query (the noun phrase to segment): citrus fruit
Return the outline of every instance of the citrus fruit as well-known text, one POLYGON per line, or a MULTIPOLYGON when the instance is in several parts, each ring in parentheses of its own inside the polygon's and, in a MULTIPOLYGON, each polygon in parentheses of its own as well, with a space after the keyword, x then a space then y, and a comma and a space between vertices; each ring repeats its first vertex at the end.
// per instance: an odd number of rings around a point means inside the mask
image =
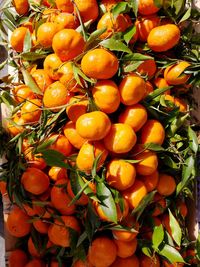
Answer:
POLYGON ((11 252, 8 259, 9 265, 9 267, 24 267, 28 261, 28 255, 22 250, 20 249, 16 249, 12 251, 11 252))
POLYGON ((142 63, 141 63, 137 69, 137 72, 141 73, 140 74, 145 76, 145 75, 149 78, 147 79, 151 79, 155 73, 157 69, 155 60, 153 59, 149 59, 147 60, 146 60, 142 63))
POLYGON ((54 141, 49 147, 49 149, 52 149, 57 151, 65 156, 69 156, 70 155, 72 150, 72 146, 69 141, 64 135, 60 134, 54 134, 48 139, 54 141))
POLYGON ((143 267, 150 267, 148 266, 155 267, 160 267, 160 261, 158 256, 156 255, 155 255, 151 258, 143 254, 144 255, 141 255, 139 259, 140 261, 140 266, 143 267))
POLYGON ((45 59, 43 64, 45 72, 47 73, 52 80, 59 80, 60 76, 58 73, 59 67, 61 66, 62 62, 59 57, 56 54, 52 53, 54 54, 49 54, 45 59))
POLYGON ((25 37, 27 33, 28 35, 29 30, 25 27, 19 27, 17 28, 12 32, 10 40, 10 43, 13 49, 17 52, 22 52, 23 50, 25 37))
POLYGON ((32 78, 33 78, 37 85, 41 90, 43 93, 49 85, 52 84, 53 81, 52 80, 48 75, 46 71, 43 69, 37 69, 32 72, 31 73, 32 78))
POLYGON ((176 183, 174 177, 171 177, 173 176, 167 174, 161 173, 159 176, 159 178, 158 183, 156 188, 159 194, 164 196, 168 196, 172 194, 173 194, 176 189, 176 183))
POLYGON ((42 24, 38 27, 37 34, 37 41, 42 47, 47 48, 52 46, 53 37, 57 32, 58 31, 56 23, 50 22, 46 22, 42 24))
MULTIPOLYGON (((95 21, 97 18, 99 14, 99 10, 97 1, 95 0, 74 0, 75 4, 77 8, 80 13, 81 17, 84 23, 90 20, 95 21)), ((76 10, 75 8, 75 12, 76 14, 76 10)))
POLYGON ((123 266, 130 267, 138 267, 140 266, 139 261, 137 257, 138 256, 133 255, 133 256, 127 258, 123 258, 117 257, 115 261, 110 267, 125 267, 123 266))
POLYGON ((77 95, 73 97, 69 100, 68 106, 66 108, 66 112, 68 117, 72 122, 76 122, 79 117, 87 112, 89 103, 88 99, 81 95, 77 95))
POLYGON ((147 190, 149 192, 153 191, 156 187, 158 183, 159 177, 159 173, 156 171, 150 175, 142 176, 137 177, 144 183, 147 190))
POLYGON ((58 27, 59 31, 63 29, 76 29, 79 25, 79 23, 77 17, 73 14, 65 12, 61 12, 63 13, 58 14, 53 21, 56 25, 57 23, 57 29, 58 27))
POLYGON ((27 100, 25 99, 34 99, 35 97, 35 95, 29 87, 24 84, 16 86, 13 90, 13 93, 15 101, 19 102, 17 103, 21 103, 25 101, 27 100))
POLYGON ((146 42, 149 34, 152 29, 159 25, 160 21, 160 18, 158 16, 154 15, 149 15, 151 16, 146 16, 138 18, 136 21, 136 25, 138 32, 138 39, 143 42, 146 42))
POLYGON ((164 128, 161 123, 157 120, 147 120, 147 121, 144 125, 141 130, 141 142, 142 144, 153 143, 160 145, 164 142, 165 136, 165 132, 164 128))
POLYGON ((135 164, 137 174, 147 176, 145 175, 150 175, 154 173, 157 169, 158 165, 158 159, 156 153, 152 151, 146 150, 133 157, 135 158, 133 159, 140 161, 135 164))
POLYGON ((128 242, 117 240, 115 239, 114 241, 117 247, 117 256, 121 258, 126 258, 131 256, 135 253, 137 246, 137 240, 135 237, 134 239, 128 242))
POLYGON ((56 5, 57 9, 58 9, 64 12, 73 13, 74 9, 74 6, 72 1, 70 0, 55 0, 56 5))
POLYGON ((171 85, 175 85, 184 84, 186 83, 190 76, 191 75, 184 74, 184 70, 191 65, 189 63, 185 61, 181 61, 176 64, 172 65, 171 65, 165 69, 164 73, 164 77, 167 83, 171 85))
POLYGON ((159 8, 155 5, 154 0, 139 0, 138 10, 140 14, 145 15, 149 15, 154 14, 159 11, 160 8, 159 8))
POLYGON ((20 15, 24 15, 28 12, 29 8, 29 1, 27 0, 13 0, 13 4, 17 13, 20 15))

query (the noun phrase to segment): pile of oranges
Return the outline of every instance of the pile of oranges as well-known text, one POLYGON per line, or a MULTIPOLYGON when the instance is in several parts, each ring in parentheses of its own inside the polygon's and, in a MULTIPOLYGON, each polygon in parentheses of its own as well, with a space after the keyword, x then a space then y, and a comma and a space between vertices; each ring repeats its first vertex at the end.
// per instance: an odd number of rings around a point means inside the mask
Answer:
POLYGON ((192 73, 186 72, 194 63, 176 58, 174 50, 181 41, 181 29, 168 17, 162 15, 162 7, 155 4, 153 0, 139 0, 133 9, 133 1, 103 0, 50 0, 13 0, 13 6, 17 14, 16 27, 12 32, 9 43, 20 78, 9 85, 13 103, 11 116, 6 121, 6 129, 17 156, 13 162, 8 160, 8 164, 17 164, 18 176, 0 182, 2 194, 9 196, 14 204, 6 223, 7 232, 21 240, 9 256, 9 267, 63 267, 67 266, 80 267, 165 267, 174 266, 181 267, 188 263, 196 266, 198 258, 187 234, 185 219, 188 213, 185 197, 184 187, 179 191, 182 170, 187 163, 180 161, 179 153, 183 140, 181 135, 188 126, 183 124, 189 113, 189 105, 179 97, 181 93, 190 91, 192 73), (158 63, 167 58, 172 59, 165 66, 158 63), (169 151, 175 160, 165 156, 169 151), (156 248, 156 238, 161 241, 156 248), (160 236, 155 235, 160 230, 160 236), (168 252, 164 251, 167 246, 168 252))

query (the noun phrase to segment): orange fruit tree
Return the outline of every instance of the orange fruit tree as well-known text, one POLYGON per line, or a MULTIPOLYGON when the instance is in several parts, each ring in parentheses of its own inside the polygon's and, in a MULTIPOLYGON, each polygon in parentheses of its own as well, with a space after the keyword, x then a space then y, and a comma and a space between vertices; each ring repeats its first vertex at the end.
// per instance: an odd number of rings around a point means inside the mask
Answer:
POLYGON ((190 3, 187 12, 184 7, 185 0, 173 1, 144 0, 132 1, 106 0, 31 0, 5 1, 0 12, 0 41, 8 50, 9 58, 0 65, 0 69, 6 64, 11 64, 13 72, 0 79, 0 100, 6 107, 0 128, 0 157, 4 157, 6 161, 1 167, 0 190, 4 198, 13 204, 5 224, 8 233, 18 239, 16 248, 11 253, 9 260, 9 267, 62 267, 66 266, 83 267, 148 267, 197 265, 200 259, 199 241, 191 240, 187 226, 187 217, 191 215, 187 200, 193 196, 196 181, 199 145, 195 132, 197 128, 191 120, 190 110, 196 108, 191 98, 193 86, 199 84, 199 74, 200 66, 198 45, 199 39, 195 31, 199 16, 190 3), (7 39, 6 28, 11 31, 7 39))

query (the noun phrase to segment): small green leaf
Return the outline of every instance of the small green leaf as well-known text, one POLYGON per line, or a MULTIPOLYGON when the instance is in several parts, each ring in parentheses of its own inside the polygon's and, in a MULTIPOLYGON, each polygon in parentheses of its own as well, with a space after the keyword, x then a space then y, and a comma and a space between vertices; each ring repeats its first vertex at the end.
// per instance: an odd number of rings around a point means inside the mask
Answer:
POLYGON ((127 159, 123 159, 124 161, 132 164, 136 164, 137 163, 142 161, 140 160, 135 160, 127 159))
POLYGON ((116 40, 112 38, 104 40, 99 44, 106 48, 112 51, 119 51, 128 53, 132 53, 132 51, 122 42, 118 40, 116 40))
POLYGON ((101 41, 102 40, 98 40, 98 42, 97 41, 98 37, 99 37, 106 31, 106 27, 104 27, 104 28, 96 30, 97 31, 92 32, 87 41, 85 47, 85 51, 87 51, 89 47, 91 49, 92 47, 90 46, 94 43, 96 47, 97 43, 98 43, 100 43, 101 41))
POLYGON ((124 67, 123 70, 125 73, 133 72, 133 71, 137 70, 137 69, 143 61, 132 61, 132 62, 124 67))
POLYGON ((183 16, 179 22, 180 23, 189 19, 191 15, 191 11, 192 9, 193 8, 189 7, 186 12, 183 16))
POLYGON ((138 5, 139 1, 133 0, 129 0, 129 5, 132 9, 135 15, 135 17, 137 17, 138 9, 138 5))
POLYGON ((130 52, 132 53, 130 54, 125 55, 122 59, 122 61, 142 61, 152 59, 154 59, 150 56, 144 55, 140 53, 134 53, 130 52))
POLYGON ((180 227, 179 224, 174 216, 168 208, 169 212, 169 222, 172 233, 172 236, 177 245, 180 246, 181 244, 182 232, 180 227))
POLYGON ((48 147, 54 143, 58 137, 57 136, 53 136, 55 137, 52 137, 44 141, 40 144, 38 145, 35 151, 35 153, 43 152, 48 147))
POLYGON ((195 154, 198 152, 198 148, 199 146, 197 136, 195 132, 190 128, 192 127, 188 127, 188 132, 189 142, 189 146, 195 154))
POLYGON ((162 249, 157 252, 162 256, 163 256, 168 259, 171 263, 182 262, 184 263, 184 260, 181 255, 174 247, 170 246, 167 244, 165 244, 162 249))
POLYGON ((23 52, 30 52, 30 51, 32 47, 32 42, 31 35, 29 30, 27 30, 24 40, 23 48, 23 52))
POLYGON ((43 53, 29 52, 25 52, 21 53, 22 60, 23 59, 29 61, 36 61, 36 60, 45 58, 47 55, 47 53, 43 53))
POLYGON ((152 256, 152 254, 151 247, 146 246, 142 246, 142 251, 145 256, 146 254, 146 256, 151 258, 152 256))
POLYGON ((82 87, 83 87, 83 85, 81 81, 80 80, 79 76, 80 76, 85 80, 91 83, 95 83, 93 82, 95 81, 89 78, 81 71, 79 67, 78 67, 74 64, 72 63, 73 70, 74 76, 78 84, 82 87))
POLYGON ((17 104, 11 96, 9 92, 8 91, 4 91, 0 94, 0 98, 5 105, 10 109, 12 107, 10 106, 15 107, 17 106, 17 104))
POLYGON ((57 151, 55 150, 47 149, 49 150, 42 151, 42 155, 45 161, 48 166, 55 166, 63 168, 69 168, 69 165, 66 163, 64 163, 65 156, 57 151))
POLYGON ((162 242, 164 238, 164 230, 162 224, 158 225, 160 226, 155 226, 154 229, 152 237, 153 248, 157 251, 157 250, 159 246, 162 242))
POLYGON ((98 154, 98 156, 94 159, 91 172, 93 178, 95 178, 97 174, 98 165, 99 165, 101 158, 103 153, 101 152, 102 153, 98 154))
POLYGON ((161 8, 163 4, 163 0, 154 0, 154 4, 159 8, 161 8))
POLYGON ((32 92, 40 95, 44 95, 43 94, 40 89, 35 82, 28 71, 26 69, 22 68, 21 70, 22 72, 25 84, 32 90, 32 92))
POLYGON ((145 149, 146 149, 157 152, 165 151, 165 149, 161 146, 155 143, 148 143, 146 144, 145 145, 145 149))
POLYGON ((162 94, 171 88, 173 87, 171 86, 167 86, 169 87, 165 87, 157 89, 156 89, 145 98, 145 101, 149 102, 153 100, 155 98, 162 94))
POLYGON ((136 32, 136 26, 133 25, 129 27, 125 32, 123 36, 126 43, 128 44, 135 34, 136 32))
POLYGON ((106 217, 112 222, 118 223, 117 222, 117 214, 116 205, 114 201, 113 197, 110 190, 109 190, 103 182, 98 182, 97 185, 97 195, 100 201, 99 205, 101 208, 106 217))
POLYGON ((120 2, 115 5, 114 6, 111 10, 112 14, 113 14, 114 18, 118 17, 116 16, 122 13, 126 13, 130 10, 129 6, 127 2, 120 2))

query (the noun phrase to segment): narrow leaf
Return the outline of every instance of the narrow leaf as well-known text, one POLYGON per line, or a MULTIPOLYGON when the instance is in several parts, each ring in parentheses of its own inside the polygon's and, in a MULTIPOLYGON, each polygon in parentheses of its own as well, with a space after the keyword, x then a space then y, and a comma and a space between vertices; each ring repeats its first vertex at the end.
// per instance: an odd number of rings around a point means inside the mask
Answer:
POLYGON ((122 59, 122 61, 142 61, 152 59, 152 57, 150 56, 144 55, 140 53, 134 53, 130 52, 132 53, 130 54, 125 55, 122 59))
POLYGON ((40 89, 35 82, 28 71, 26 69, 22 68, 21 70, 23 75, 24 81, 27 86, 31 88, 29 89, 33 90, 31 91, 37 94, 41 95, 43 94, 40 89))
POLYGON ((120 2, 118 3, 113 7, 111 11, 115 19, 117 16, 118 15, 122 13, 127 13, 129 10, 130 9, 127 2, 120 2))
POLYGON ((169 209, 169 222, 172 233, 172 236, 177 245, 180 246, 181 244, 182 232, 180 227, 179 224, 174 216, 169 209))
POLYGON ((30 51, 32 47, 32 41, 30 32, 29 29, 26 33, 24 40, 23 48, 23 52, 30 52, 30 51))
POLYGON ((135 34, 136 32, 136 26, 132 25, 134 26, 131 26, 125 31, 124 36, 123 36, 126 43, 128 44, 135 34))
POLYGON ((162 224, 158 225, 160 226, 155 226, 154 229, 152 237, 153 248, 156 250, 157 250, 159 246, 162 242, 164 238, 164 232, 162 224))
POLYGON ((122 42, 121 41, 110 38, 110 39, 103 40, 100 44, 101 45, 106 48, 112 51, 119 51, 128 53, 132 53, 132 51, 122 42))
POLYGON ((188 127, 188 132, 189 142, 189 146, 195 154, 197 153, 199 145, 198 142, 197 136, 193 130, 192 131, 191 127, 188 127))
POLYGON ((191 12, 192 8, 190 6, 179 22, 180 23, 184 21, 185 21, 190 18, 191 14, 191 12))
POLYGON ((181 262, 179 263, 184 262, 184 260, 181 255, 174 247, 170 246, 167 244, 164 245, 164 246, 158 253, 166 258, 172 263, 181 262))

